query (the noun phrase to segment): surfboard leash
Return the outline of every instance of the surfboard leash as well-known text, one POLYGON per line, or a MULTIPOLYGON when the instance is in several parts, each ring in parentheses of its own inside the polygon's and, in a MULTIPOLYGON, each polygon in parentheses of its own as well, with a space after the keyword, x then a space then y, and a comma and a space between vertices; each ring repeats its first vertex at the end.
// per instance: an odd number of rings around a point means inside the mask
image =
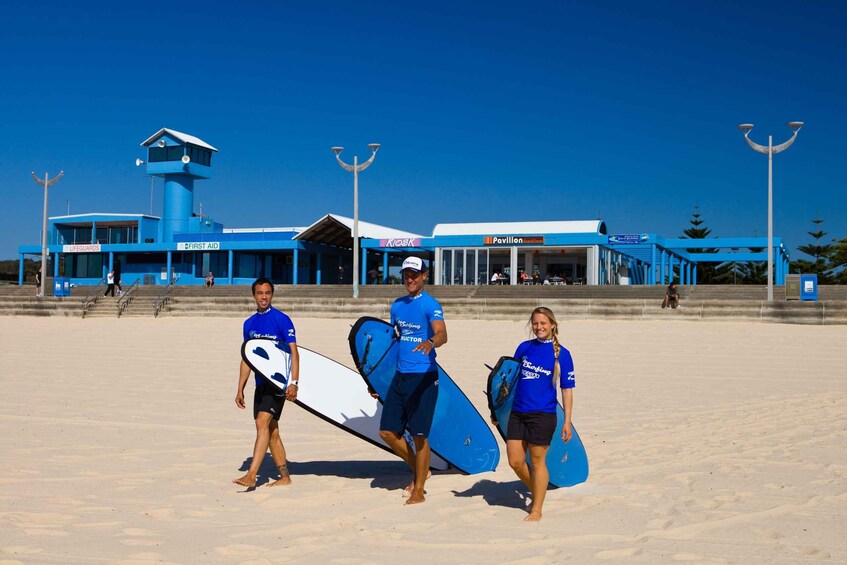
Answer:
POLYGON ((391 342, 388 348, 384 351, 382 355, 372 366, 370 371, 365 372, 365 366, 367 362, 367 357, 370 350, 370 346, 372 342, 372 338, 371 334, 366 334, 367 342, 363 354, 362 363, 360 370, 364 377, 368 377, 383 360, 388 353, 397 342, 396 327, 391 342))

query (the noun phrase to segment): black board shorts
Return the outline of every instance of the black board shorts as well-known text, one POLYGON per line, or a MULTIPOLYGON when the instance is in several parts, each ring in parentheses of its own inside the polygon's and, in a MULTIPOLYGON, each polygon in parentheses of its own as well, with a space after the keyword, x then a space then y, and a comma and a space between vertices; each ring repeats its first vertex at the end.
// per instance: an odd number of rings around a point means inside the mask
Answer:
POLYGON ((539 412, 530 412, 524 413, 512 411, 508 423, 506 437, 507 440, 514 440, 525 441, 530 444, 544 446, 549 446, 556 429, 557 423, 557 417, 556 413, 539 412))
POLYGON ((269 383, 257 384, 254 396, 254 405, 253 407, 254 419, 257 419, 260 412, 267 412, 272 414, 274 420, 279 420, 285 400, 285 393, 281 391, 275 386, 269 383))

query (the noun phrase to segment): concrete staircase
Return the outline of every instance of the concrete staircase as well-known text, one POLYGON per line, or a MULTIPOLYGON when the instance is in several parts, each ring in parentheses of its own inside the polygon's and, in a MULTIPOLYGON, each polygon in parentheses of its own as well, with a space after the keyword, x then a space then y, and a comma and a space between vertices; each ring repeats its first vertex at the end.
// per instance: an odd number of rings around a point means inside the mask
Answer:
MULTIPOLYGON (((824 286, 819 289, 820 300, 815 302, 785 301, 783 287, 775 287, 775 301, 767 303, 765 286, 731 286, 705 285, 680 287, 682 302, 679 309, 661 309, 664 286, 557 286, 543 285, 495 286, 432 286, 426 289, 440 301, 449 319, 521 320, 534 308, 543 305, 551 308, 561 319, 713 320, 760 321, 807 324, 847 324, 847 286, 824 286)), ((360 286, 360 298, 353 300, 351 285, 308 285, 280 286, 276 287, 274 304, 294 317, 356 318, 367 315, 388 319, 391 302, 403 293, 401 285, 360 286)), ((246 317, 256 309, 248 286, 218 286, 212 288, 175 286, 159 316, 246 317)), ((69 298, 36 299, 33 287, 0 286, 0 315, 82 316, 81 301, 93 292, 94 287, 74 287, 69 298)), ((153 317, 157 300, 166 288, 162 286, 140 286, 121 317, 153 317)), ((117 298, 99 296, 96 303, 86 312, 85 317, 118 317, 117 298)))
POLYGON ((0 316, 78 316, 82 313, 79 301, 71 298, 54 298, 50 293, 52 286, 47 286, 48 297, 44 298, 36 297, 37 287, 33 284, 28 284, 23 286, 11 285, 0 286, 0 316))

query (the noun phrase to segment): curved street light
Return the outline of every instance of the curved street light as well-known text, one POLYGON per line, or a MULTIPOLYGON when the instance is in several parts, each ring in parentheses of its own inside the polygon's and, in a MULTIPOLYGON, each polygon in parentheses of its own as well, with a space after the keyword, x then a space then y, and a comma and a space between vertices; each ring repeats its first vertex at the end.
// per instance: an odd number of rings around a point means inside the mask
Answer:
POLYGON ((345 163, 340 159, 340 155, 344 148, 339 146, 332 147, 331 149, 335 154, 337 160, 340 166, 346 170, 354 173, 354 213, 353 236, 353 298, 358 298, 359 292, 358 284, 359 258, 358 215, 358 173, 363 171, 371 165, 381 144, 372 143, 367 145, 372 153, 371 157, 362 164, 358 164, 358 156, 354 156, 353 166, 345 163))
POLYGON ((792 145, 796 138, 800 129, 804 126, 804 122, 792 121, 787 124, 789 128, 793 130, 793 134, 789 140, 773 147, 772 136, 768 136, 768 145, 764 146, 756 143, 748 135, 755 125, 748 123, 741 124, 737 127, 743 132, 747 144, 754 150, 760 153, 768 155, 768 202, 767 269, 767 301, 773 301, 773 194, 772 171, 772 159, 774 154, 782 152, 792 145))
POLYGON ((38 177, 34 172, 31 173, 35 182, 44 188, 43 222, 42 227, 42 251, 40 277, 40 288, 38 294, 39 297, 45 297, 45 282, 47 274, 47 236, 48 214, 48 188, 58 182, 63 177, 63 171, 60 171, 58 175, 51 180, 46 172, 43 180, 38 177))

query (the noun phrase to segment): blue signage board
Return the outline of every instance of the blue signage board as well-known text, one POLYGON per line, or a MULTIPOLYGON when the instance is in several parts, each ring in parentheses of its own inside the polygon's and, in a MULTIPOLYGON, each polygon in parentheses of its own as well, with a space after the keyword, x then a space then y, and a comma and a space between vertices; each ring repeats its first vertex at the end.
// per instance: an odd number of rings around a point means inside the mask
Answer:
POLYGON ((608 236, 608 243, 612 245, 619 244, 637 244, 646 242, 650 237, 646 234, 613 234, 608 236))

